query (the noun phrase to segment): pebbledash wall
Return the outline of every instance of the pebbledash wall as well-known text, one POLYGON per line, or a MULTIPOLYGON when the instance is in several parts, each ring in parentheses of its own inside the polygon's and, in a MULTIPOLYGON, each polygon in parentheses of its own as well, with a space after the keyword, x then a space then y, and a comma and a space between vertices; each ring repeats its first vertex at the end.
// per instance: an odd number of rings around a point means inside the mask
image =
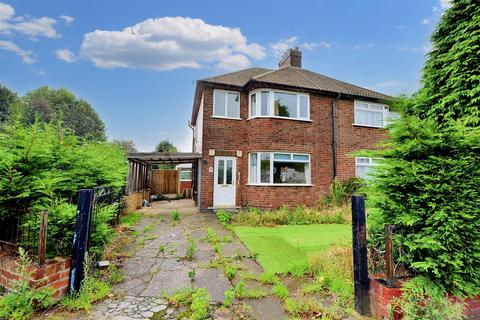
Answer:
MULTIPOLYGON (((55 258, 47 261, 44 265, 40 266, 33 264, 28 270, 31 275, 29 282, 31 286, 40 288, 45 287, 52 287, 55 291, 54 297, 58 299, 67 294, 68 288, 70 272, 71 258, 69 257, 64 258, 60 257, 55 258)), ((13 282, 19 280, 18 268, 20 267, 18 259, 10 256, 0 256, 0 285, 8 289, 12 289, 13 282)))
MULTIPOLYGON (((213 206, 213 181, 214 173, 208 169, 214 168, 214 156, 209 156, 209 150, 214 149, 216 156, 235 156, 237 163, 237 178, 241 177, 236 185, 236 205, 264 208, 272 208, 284 205, 295 206, 300 204, 313 205, 321 196, 326 194, 332 182, 333 171, 332 150, 332 128, 331 105, 334 97, 310 91, 297 91, 310 93, 310 121, 270 118, 256 118, 248 120, 248 92, 230 87, 207 85, 203 92, 203 121, 200 208, 205 209, 213 206), (257 151, 282 151, 311 154, 311 186, 256 186, 248 185, 248 153, 257 151), (240 91, 240 116, 242 120, 217 118, 213 117, 213 89, 240 91), (242 151, 241 157, 237 156, 237 151, 242 151)), ((349 154, 355 150, 375 148, 378 142, 386 138, 386 133, 384 129, 354 126, 354 99, 341 98, 337 102, 336 120, 337 136, 337 177, 342 180, 355 177, 355 158, 349 154)), ((276 86, 265 86, 261 88, 277 88, 276 86)))

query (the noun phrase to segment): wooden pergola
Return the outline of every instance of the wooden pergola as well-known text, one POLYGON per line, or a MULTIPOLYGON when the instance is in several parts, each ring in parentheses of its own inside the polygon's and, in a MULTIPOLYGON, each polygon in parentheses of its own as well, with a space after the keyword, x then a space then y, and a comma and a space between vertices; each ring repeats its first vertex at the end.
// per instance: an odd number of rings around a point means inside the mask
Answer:
POLYGON ((201 157, 201 153, 187 153, 183 152, 177 153, 155 152, 148 153, 130 153, 127 155, 128 165, 128 169, 127 184, 125 192, 128 195, 136 192, 140 192, 150 188, 151 178, 151 173, 152 169, 159 165, 166 164, 172 164, 174 165, 188 163, 192 163, 192 181, 194 198, 196 199, 197 189, 198 189, 197 174, 201 157))

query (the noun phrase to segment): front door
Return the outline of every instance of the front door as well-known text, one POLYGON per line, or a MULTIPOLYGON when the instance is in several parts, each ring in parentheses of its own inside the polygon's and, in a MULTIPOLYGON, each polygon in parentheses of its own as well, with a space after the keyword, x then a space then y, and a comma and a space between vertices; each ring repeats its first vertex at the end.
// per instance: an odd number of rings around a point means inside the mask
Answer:
POLYGON ((236 157, 215 157, 214 176, 214 192, 213 203, 214 207, 223 206, 235 207, 235 198, 236 190, 235 186, 236 176, 236 157))

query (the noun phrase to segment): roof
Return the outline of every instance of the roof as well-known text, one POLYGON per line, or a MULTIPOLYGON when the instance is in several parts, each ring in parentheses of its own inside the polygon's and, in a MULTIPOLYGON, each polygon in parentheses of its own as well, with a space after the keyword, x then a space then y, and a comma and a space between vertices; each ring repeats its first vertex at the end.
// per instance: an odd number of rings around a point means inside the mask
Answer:
POLYGON ((192 123, 195 123, 196 115, 198 110, 201 93, 198 89, 202 83, 209 83, 240 87, 241 88, 250 83, 262 83, 294 87, 296 88, 343 94, 361 98, 377 100, 388 100, 393 98, 387 95, 342 81, 317 73, 301 68, 288 66, 277 69, 269 69, 256 67, 207 78, 198 81, 197 85, 197 89, 194 100, 194 107, 192 111, 192 123))
POLYGON ((140 153, 129 153, 126 158, 131 161, 146 164, 160 164, 171 163, 175 164, 186 163, 191 163, 196 160, 201 159, 202 155, 199 153, 177 152, 177 153, 160 152, 156 152, 140 153))

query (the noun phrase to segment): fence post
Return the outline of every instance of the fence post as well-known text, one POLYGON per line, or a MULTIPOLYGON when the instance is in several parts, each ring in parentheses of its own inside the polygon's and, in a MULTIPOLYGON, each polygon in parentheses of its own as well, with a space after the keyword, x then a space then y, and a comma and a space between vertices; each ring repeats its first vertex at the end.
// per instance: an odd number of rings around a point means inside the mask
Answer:
POLYGON ((393 226, 390 224, 384 224, 385 236, 385 260, 386 278, 386 282, 387 286, 391 288, 395 286, 394 269, 393 254, 393 226))
POLYGON ((354 196, 352 198, 352 214, 353 246, 354 279, 355 303, 355 307, 356 311, 363 315, 370 315, 369 283, 367 257, 366 229, 365 201, 363 196, 354 196))
POLYGON ((47 235, 48 221, 48 211, 44 209, 41 213, 40 229, 39 234, 38 260, 40 266, 45 264, 46 254, 47 235))
POLYGON ((84 268, 84 262, 88 247, 90 232, 92 211, 93 193, 93 189, 83 189, 79 191, 78 196, 77 213, 76 224, 73 242, 71 267, 70 274, 69 293, 79 290, 86 271, 84 268))

